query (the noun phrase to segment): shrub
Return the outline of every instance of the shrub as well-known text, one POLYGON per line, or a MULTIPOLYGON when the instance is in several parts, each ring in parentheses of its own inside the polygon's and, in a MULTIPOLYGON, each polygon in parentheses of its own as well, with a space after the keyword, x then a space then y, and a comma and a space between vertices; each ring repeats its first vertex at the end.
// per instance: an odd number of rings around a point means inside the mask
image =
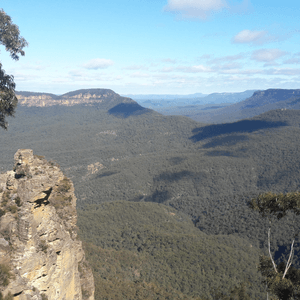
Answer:
POLYGON ((34 155, 34 158, 37 158, 41 160, 45 159, 45 156, 38 155, 34 155))
POLYGON ((15 202, 19 208, 21 205, 21 200, 19 196, 18 195, 15 199, 15 202))
POLYGON ((42 293, 41 296, 42 300, 48 300, 48 298, 46 294, 44 293, 42 293))
POLYGON ((48 246, 46 241, 45 240, 41 240, 39 244, 39 248, 41 252, 42 251, 45 253, 47 253, 48 246))
POLYGON ((2 207, 7 205, 7 204, 10 199, 10 191, 8 190, 4 192, 2 196, 2 200, 1 205, 2 207))
POLYGON ((90 292, 84 289, 82 289, 82 298, 83 300, 87 299, 91 296, 90 292))
POLYGON ((59 195, 51 199, 51 203, 56 209, 60 209, 66 206, 71 204, 72 197, 70 196, 59 195))
MULTIPOLYGON (((2 236, 5 240, 10 241, 11 236, 11 232, 10 232, 9 228, 6 227, 5 229, 1 231, 2 236)), ((6 211, 3 212, 6 213, 6 211)))
POLYGON ((16 178, 19 178, 27 176, 29 178, 30 178, 33 176, 30 174, 29 167, 28 165, 23 166, 25 165, 19 165, 21 166, 17 166, 15 169, 16 174, 16 178))
POLYGON ((65 193, 69 191, 71 187, 71 185, 70 180, 66 177, 64 177, 63 181, 62 179, 57 189, 58 192, 61 193, 65 193))
POLYGON ((55 166, 59 168, 60 168, 60 165, 53 161, 49 161, 50 167, 53 168, 55 166))
POLYGON ((13 214, 17 212, 17 206, 16 205, 12 205, 8 207, 8 210, 13 214))
POLYGON ((0 286, 7 286, 9 283, 10 279, 12 276, 10 272, 10 270, 9 266, 4 264, 0 264, 0 286))

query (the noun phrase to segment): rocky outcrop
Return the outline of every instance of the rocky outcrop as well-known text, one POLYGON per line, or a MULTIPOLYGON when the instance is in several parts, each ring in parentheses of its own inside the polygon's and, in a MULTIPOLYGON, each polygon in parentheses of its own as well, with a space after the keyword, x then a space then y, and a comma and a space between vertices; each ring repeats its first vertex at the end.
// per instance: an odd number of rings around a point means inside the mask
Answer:
POLYGON ((12 294, 14 299, 25 300, 33 299, 38 300, 50 299, 79 300, 83 299, 94 300, 94 283, 93 276, 85 258, 81 242, 77 237, 77 226, 76 199, 72 182, 66 178, 57 165, 46 161, 43 157, 33 155, 32 150, 25 149, 16 151, 14 170, 0 175, 0 290, 4 296, 12 294))

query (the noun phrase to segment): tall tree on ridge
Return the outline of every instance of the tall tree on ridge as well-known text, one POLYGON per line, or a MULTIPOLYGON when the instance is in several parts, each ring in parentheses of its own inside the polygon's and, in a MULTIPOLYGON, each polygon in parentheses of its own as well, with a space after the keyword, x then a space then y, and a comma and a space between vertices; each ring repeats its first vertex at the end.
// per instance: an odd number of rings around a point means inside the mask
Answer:
MULTIPOLYGON (((6 14, 3 9, 0 9, 0 44, 4 45, 6 50, 10 53, 11 58, 15 60, 19 60, 19 55, 24 56, 25 54, 23 48, 28 45, 27 41, 24 38, 20 36, 20 32, 18 26, 12 23, 11 17, 6 14)), ((15 95, 15 86, 14 77, 11 75, 7 75, 2 67, 2 65, 0 62, 0 127, 7 129, 8 125, 5 118, 7 116, 13 116, 15 111, 16 106, 18 101, 15 95)))
MULTIPOLYGON (((269 256, 261 256, 259 266, 258 268, 264 278, 263 282, 267 285, 268 292, 270 292, 281 300, 300 299, 300 270, 292 267, 292 263, 294 254, 294 246, 295 240, 298 235, 298 231, 294 234, 290 249, 290 253, 286 263, 282 262, 277 265, 272 256, 270 243, 271 245, 270 237, 271 231, 269 225, 268 236, 268 250, 269 256)), ((292 212, 296 215, 300 215, 300 192, 281 194, 274 194, 270 192, 258 196, 257 198, 253 198, 250 203, 250 207, 260 213, 263 217, 267 217, 269 220, 269 224, 271 224, 271 217, 275 217, 279 220, 287 215, 288 212, 292 212)))

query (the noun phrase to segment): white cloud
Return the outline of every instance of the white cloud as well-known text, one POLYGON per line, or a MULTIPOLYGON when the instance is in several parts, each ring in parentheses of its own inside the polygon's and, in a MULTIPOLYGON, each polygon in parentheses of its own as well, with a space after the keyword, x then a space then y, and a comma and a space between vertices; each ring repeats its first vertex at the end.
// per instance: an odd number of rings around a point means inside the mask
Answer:
POLYGON ((218 66, 218 68, 224 70, 237 69, 241 69, 241 64, 234 62, 230 63, 226 63, 222 65, 218 66))
POLYGON ((241 70, 240 69, 239 74, 250 75, 254 75, 262 73, 262 70, 258 69, 248 69, 246 70, 241 70))
POLYGON ((140 65, 132 65, 128 66, 121 69, 130 70, 139 70, 148 69, 147 67, 140 65))
POLYGON ((80 70, 71 70, 70 72, 69 70, 69 75, 73 77, 82 77, 86 76, 85 72, 84 72, 80 70))
POLYGON ((101 82, 108 81, 110 82, 122 80, 123 78, 122 76, 113 74, 106 73, 104 74, 94 73, 90 74, 90 72, 81 70, 70 70, 67 75, 66 78, 71 82, 101 82))
POLYGON ((249 4, 249 0, 243 0, 240 4, 236 5, 229 5, 227 0, 168 0, 168 4, 164 7, 164 11, 180 14, 184 18, 195 18, 204 20, 213 12, 217 12, 223 9, 227 9, 234 13, 240 13, 248 9, 249 4))
POLYGON ((99 69, 103 69, 107 68, 115 63, 111 60, 109 59, 105 59, 95 58, 97 59, 93 59, 82 65, 83 68, 96 70, 99 69))
POLYGON ((253 51, 251 58, 253 60, 260 62, 271 62, 287 54, 286 52, 279 49, 261 49, 259 50, 253 51))
POLYGON ((233 42, 236 43, 250 43, 258 45, 258 44, 262 44, 267 41, 266 34, 267 36, 267 31, 256 31, 246 30, 242 30, 233 38, 233 42))
POLYGON ((265 67, 271 67, 272 65, 272 67, 281 65, 275 61, 270 61, 272 62, 267 62, 262 66, 265 67))
POLYGON ((283 41, 291 37, 291 34, 281 34, 275 33, 277 34, 271 34, 267 31, 263 30, 259 31, 251 30, 246 29, 241 31, 234 36, 232 40, 233 43, 248 44, 257 45, 261 45, 266 43, 277 42, 283 41))
POLYGON ((220 69, 216 70, 217 73, 222 74, 236 74, 240 76, 243 75, 256 75, 262 73, 262 70, 260 69, 248 69, 244 70, 240 67, 234 68, 227 68, 221 67, 220 69))
POLYGON ((36 75, 34 75, 26 73, 25 73, 18 72, 14 74, 14 78, 16 82, 23 81, 32 81, 40 79, 40 76, 36 75))
POLYGON ((240 70, 238 69, 223 69, 225 70, 220 70, 219 73, 222 74, 239 74, 240 72, 240 70))
POLYGON ((168 4, 164 8, 165 11, 175 12, 176 13, 181 12, 183 16, 183 17, 190 18, 196 18, 205 19, 211 11, 217 11, 227 6, 227 4, 225 0, 174 0, 168 0, 168 4))
POLYGON ((187 66, 169 67, 164 67, 157 71, 167 73, 177 72, 192 73, 212 72, 213 70, 209 67, 207 67, 203 65, 196 65, 194 66, 187 66))
POLYGON ((133 78, 147 78, 150 76, 148 74, 139 72, 136 72, 129 75, 129 76, 133 78))
POLYGON ((172 67, 165 67, 160 70, 162 72, 173 72, 174 70, 174 68, 172 67))
POLYGON ((269 69, 264 71, 265 74, 270 75, 286 75, 291 76, 300 75, 300 69, 286 68, 276 68, 272 69, 269 69))
POLYGON ((170 63, 175 64, 177 61, 175 59, 165 58, 167 59, 162 59, 162 62, 170 63))
POLYGON ((203 55, 198 58, 199 60, 203 59, 207 59, 206 60, 211 58, 212 56, 209 54, 205 54, 203 55))
POLYGON ((300 53, 296 53, 292 58, 288 59, 283 62, 285 64, 300 64, 300 58, 297 56, 300 56, 300 53))
POLYGON ((46 68, 47 67, 38 63, 28 63, 26 64, 21 64, 20 67, 22 67, 23 69, 30 70, 28 69, 35 70, 45 70, 46 68))
POLYGON ((199 65, 195 66, 182 66, 175 68, 179 71, 188 73, 192 73, 207 72, 212 72, 212 69, 209 67, 207 67, 202 65, 199 65))
POLYGON ((239 53, 241 54, 226 56, 220 57, 211 59, 206 62, 209 64, 218 64, 222 63, 231 62, 245 58, 245 55, 243 53, 239 53))

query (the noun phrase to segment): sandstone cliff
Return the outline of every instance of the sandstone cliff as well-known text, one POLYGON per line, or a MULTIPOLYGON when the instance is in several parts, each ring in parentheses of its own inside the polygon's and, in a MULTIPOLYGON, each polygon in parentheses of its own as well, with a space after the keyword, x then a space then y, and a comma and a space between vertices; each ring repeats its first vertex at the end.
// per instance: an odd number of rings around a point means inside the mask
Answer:
POLYGON ((18 99, 20 105, 31 107, 32 106, 41 107, 45 107, 49 106, 58 105, 70 106, 78 104, 83 104, 87 105, 95 103, 100 103, 105 105, 109 105, 109 108, 120 103, 135 103, 132 99, 123 97, 111 90, 107 89, 83 89, 64 94, 59 96, 53 94, 45 93, 23 92, 16 92, 16 96, 18 99))
POLYGON ((72 182, 64 176, 59 167, 52 163, 47 162, 44 158, 33 155, 32 150, 25 149, 16 151, 14 170, 0 175, 0 292, 9 299, 10 293, 17 300, 27 300, 32 299, 39 300, 50 299, 79 300, 83 299, 94 300, 94 282, 92 273, 85 259, 81 243, 77 238, 77 226, 76 199, 72 182))

